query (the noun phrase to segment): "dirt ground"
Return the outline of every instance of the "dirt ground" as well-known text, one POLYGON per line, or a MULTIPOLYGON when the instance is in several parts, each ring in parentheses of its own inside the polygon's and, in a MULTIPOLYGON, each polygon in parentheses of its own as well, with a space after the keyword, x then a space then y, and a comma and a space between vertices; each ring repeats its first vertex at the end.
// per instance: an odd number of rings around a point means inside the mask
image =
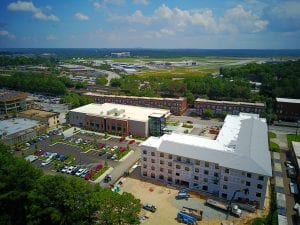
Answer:
MULTIPOLYGON (((204 206, 205 198, 206 197, 202 196, 191 194, 191 199, 185 202, 185 200, 175 200, 175 197, 178 192, 179 191, 171 187, 162 186, 158 183, 156 184, 145 181, 138 179, 127 177, 122 180, 123 183, 121 189, 123 191, 131 193, 137 198, 140 199, 142 204, 147 203, 153 204, 157 207, 157 211, 155 213, 151 213, 142 209, 141 216, 150 217, 142 222, 142 224, 147 225, 168 225, 179 224, 176 219, 177 212, 182 208, 182 203, 185 204, 188 202, 195 205, 204 206)), ((225 220, 225 216, 224 212, 222 217, 218 211, 213 212, 209 208, 210 212, 204 209, 203 220, 198 222, 199 225, 219 225, 223 222, 229 225, 231 222, 235 225, 241 225, 248 224, 249 220, 263 215, 266 215, 268 210, 259 210, 255 213, 243 213, 242 218, 237 218, 230 216, 229 220, 225 220), (206 214, 216 215, 208 219, 206 214)), ((269 194, 266 199, 265 208, 268 209, 269 207, 269 194)))

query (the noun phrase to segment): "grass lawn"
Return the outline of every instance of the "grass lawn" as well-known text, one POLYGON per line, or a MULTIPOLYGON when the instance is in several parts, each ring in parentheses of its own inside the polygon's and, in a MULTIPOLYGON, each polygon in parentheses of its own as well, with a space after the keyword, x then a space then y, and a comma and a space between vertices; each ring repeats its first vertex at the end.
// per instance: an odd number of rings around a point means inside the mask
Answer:
POLYGON ((73 157, 69 156, 64 162, 64 163, 69 165, 74 163, 75 159, 73 157))
POLYGON ((108 166, 104 166, 104 167, 92 176, 91 180, 93 180, 93 181, 97 179, 99 177, 110 168, 108 166))
POLYGON ((183 124, 182 127, 187 128, 193 128, 193 125, 185 124, 183 124))
POLYGON ((279 152, 280 150, 280 149, 279 145, 271 141, 269 143, 269 147, 270 151, 275 152, 279 152))
POLYGON ((277 137, 275 133, 273 132, 268 132, 268 135, 269 139, 274 138, 276 138, 277 137))
POLYGON ((127 149, 123 152, 119 153, 116 159, 117 160, 119 160, 129 153, 131 149, 129 148, 127 149))
POLYGON ((300 135, 293 134, 289 134, 288 133, 287 138, 288 143, 293 142, 291 141, 300 142, 300 135))

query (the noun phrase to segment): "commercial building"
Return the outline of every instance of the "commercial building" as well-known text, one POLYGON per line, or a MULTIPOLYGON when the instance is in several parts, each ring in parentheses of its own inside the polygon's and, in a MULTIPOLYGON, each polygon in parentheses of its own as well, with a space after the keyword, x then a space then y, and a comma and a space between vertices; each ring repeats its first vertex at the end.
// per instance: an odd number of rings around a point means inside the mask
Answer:
POLYGON ((160 108, 169 109, 172 114, 176 115, 180 115, 186 111, 187 107, 187 102, 186 98, 166 98, 146 97, 128 96, 106 95, 96 93, 88 92, 83 95, 92 97, 96 103, 102 104, 105 103, 113 103, 138 106, 149 107, 160 108))
POLYGON ((29 119, 19 118, 16 118, 12 119, 4 120, 0 121, 0 135, 1 141, 2 141, 7 145, 16 145, 23 142, 27 141, 34 137, 39 133, 44 131, 44 126, 40 125, 38 121, 29 119))
POLYGON ((28 104, 27 100, 28 94, 23 92, 14 91, 2 89, 1 91, 0 89, 0 114, 14 113, 17 112, 24 110, 26 110, 28 106, 28 104))
POLYGON ((213 114, 218 115, 218 114, 227 113, 233 115, 237 115, 241 112, 249 113, 253 113, 263 115, 261 114, 265 112, 265 104, 263 103, 255 103, 241 102, 223 101, 209 100, 199 98, 195 100, 194 104, 195 110, 198 115, 202 115, 203 112, 207 109, 211 109, 213 113, 213 114))
POLYGON ((49 129, 58 128, 59 124, 60 124, 59 117, 59 113, 51 112, 40 110, 35 109, 31 109, 19 113, 19 116, 25 118, 31 119, 39 121, 47 126, 49 129))
MULTIPOLYGON (((133 106, 116 104, 108 103, 102 104, 89 104, 69 111, 69 123, 74 126, 83 127, 87 129, 102 132, 106 132, 118 135, 126 136, 131 135, 137 137, 147 137, 149 134, 149 117, 159 118, 163 118, 168 117, 170 114, 169 110, 133 106)), ((155 132, 156 127, 150 129, 151 134, 155 132)), ((159 125, 159 127, 163 127, 163 125, 159 125)), ((159 120, 164 121, 164 119, 159 120)))
POLYGON ((278 120, 289 121, 296 121, 300 120, 300 99, 296 99, 280 98, 276 98, 276 113, 278 120))
POLYGON ((199 136, 171 133, 173 134, 166 134, 160 137, 151 137, 141 144, 141 173, 143 177, 158 180, 166 184, 187 187, 202 192, 206 192, 218 197, 230 200, 236 190, 247 190, 250 192, 237 192, 235 199, 255 204, 260 208, 264 208, 264 203, 268 181, 268 177, 272 176, 271 159, 268 147, 267 126, 265 119, 261 119, 258 115, 252 114, 241 113, 238 115, 228 115, 220 132, 215 141, 214 140, 199 136))
POLYGON ((115 58, 126 57, 130 57, 130 52, 120 52, 116 53, 111 53, 111 57, 117 57, 115 58))

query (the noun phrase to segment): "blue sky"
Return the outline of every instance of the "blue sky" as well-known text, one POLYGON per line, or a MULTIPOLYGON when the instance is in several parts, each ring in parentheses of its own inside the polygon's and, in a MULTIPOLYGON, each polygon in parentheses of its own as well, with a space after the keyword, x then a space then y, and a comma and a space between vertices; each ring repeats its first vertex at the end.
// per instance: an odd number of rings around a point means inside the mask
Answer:
POLYGON ((300 49, 300 0, 294 0, 174 0, 167 1, 149 0, 34 0, 30 1, 0 0, 0 47, 34 47, 41 48, 45 47, 84 48, 133 48, 137 47, 152 48, 191 48, 214 49, 237 49, 241 48, 258 49, 300 49))

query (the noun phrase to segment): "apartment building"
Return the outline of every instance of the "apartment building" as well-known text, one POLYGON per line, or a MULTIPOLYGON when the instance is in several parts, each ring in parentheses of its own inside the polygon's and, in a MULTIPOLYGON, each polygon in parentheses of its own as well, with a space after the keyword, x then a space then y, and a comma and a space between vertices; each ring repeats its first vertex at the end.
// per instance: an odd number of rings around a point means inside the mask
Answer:
POLYGON ((164 98, 146 97, 128 96, 106 95, 95 93, 89 92, 84 94, 85 96, 89 96, 93 98, 95 102, 100 104, 107 103, 112 103, 130 105, 158 108, 169 109, 172 114, 176 115, 180 115, 184 113, 186 111, 187 107, 187 102, 186 98, 164 98))
POLYGON ((28 94, 23 92, 14 91, 2 89, 1 91, 0 89, 0 114, 4 114, 18 112, 24 110, 25 110, 28 108, 28 104, 27 100, 28 94))
POLYGON ((289 121, 296 121, 300 120, 300 99, 296 99, 280 98, 276 98, 276 108, 275 110, 278 120, 289 121))
POLYGON ((59 117, 59 113, 54 112, 50 112, 41 110, 34 109, 30 109, 19 113, 19 116, 25 118, 31 119, 39 121, 44 124, 50 129, 58 128, 58 127, 60 124, 59 117))
POLYGON ((265 104, 263 103, 257 103, 239 102, 225 101, 221 101, 209 100, 199 98, 195 100, 194 104, 195 110, 198 115, 202 115, 202 114, 205 110, 206 109, 211 109, 215 115, 226 113, 233 115, 237 115, 241 112, 249 113, 253 113, 261 115, 265 112, 265 104))
POLYGON ((268 177, 272 176, 271 161, 270 154, 268 148, 267 126, 266 121, 257 115, 240 113, 239 115, 229 115, 225 118, 225 122, 216 140, 212 140, 205 137, 173 133, 164 135, 160 137, 151 137, 141 144, 141 173, 143 177, 157 180, 169 185, 188 187, 201 192, 206 192, 218 197, 230 200, 236 190, 246 189, 250 192, 238 192, 234 199, 255 204, 260 208, 264 208, 264 203, 268 181, 268 177))
POLYGON ((113 134, 122 136, 126 136, 131 135, 137 137, 146 137, 150 134, 156 134, 163 125, 157 125, 156 122, 165 121, 165 119, 159 119, 161 118, 167 118, 170 114, 169 110, 142 107, 107 103, 102 104, 89 104, 69 111, 69 123, 74 126, 83 127, 87 129, 102 132, 107 132, 113 134), (149 120, 153 121, 153 118, 160 118, 151 123, 151 125, 149 128, 149 120), (153 126, 152 127, 152 123, 155 123, 153 126))

